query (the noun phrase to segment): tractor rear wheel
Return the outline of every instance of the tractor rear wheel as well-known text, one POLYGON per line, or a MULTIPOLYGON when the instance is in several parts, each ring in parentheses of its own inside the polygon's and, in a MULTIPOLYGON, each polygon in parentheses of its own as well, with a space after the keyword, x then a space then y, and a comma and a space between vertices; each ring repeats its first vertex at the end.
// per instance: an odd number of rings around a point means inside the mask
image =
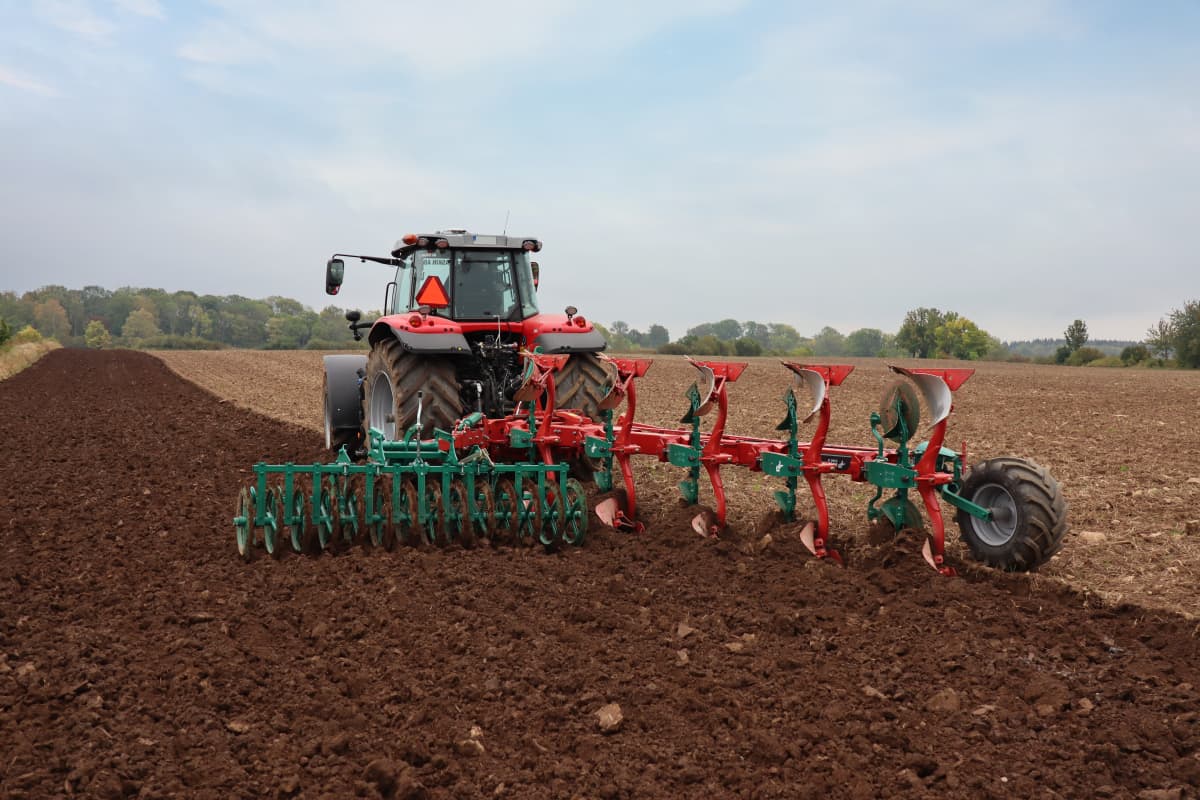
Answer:
POLYGON ((592 353, 578 353, 570 356, 569 360, 555 375, 555 404, 558 408, 579 410, 594 421, 600 421, 601 416, 600 402, 608 395, 612 388, 612 378, 597 355, 592 353))
POLYGON ((967 476, 959 493, 964 498, 993 512, 990 520, 979 519, 962 510, 958 510, 957 519, 962 536, 974 558, 996 568, 1008 571, 1031 571, 1043 564, 1060 549, 1068 529, 1066 501, 1057 483, 1047 470, 1033 462, 1015 457, 1001 457, 982 462, 974 467, 967 476))
POLYGON ((405 351, 395 339, 375 343, 368 357, 363 388, 363 419, 368 431, 372 428, 382 431, 386 440, 402 439, 409 427, 416 423, 419 406, 422 425, 421 438, 431 439, 435 428, 450 430, 461 415, 461 404, 453 360, 443 356, 430 356, 405 351), (424 393, 418 401, 418 392, 424 393))
MULTIPOLYGON (((603 416, 599 403, 611 392, 613 385, 611 375, 597 355, 590 353, 572 354, 564 366, 555 374, 555 403, 558 408, 579 410, 593 421, 600 422, 603 416)), ((587 483, 594 480, 594 473, 602 469, 602 462, 584 455, 570 462, 572 476, 587 483)))

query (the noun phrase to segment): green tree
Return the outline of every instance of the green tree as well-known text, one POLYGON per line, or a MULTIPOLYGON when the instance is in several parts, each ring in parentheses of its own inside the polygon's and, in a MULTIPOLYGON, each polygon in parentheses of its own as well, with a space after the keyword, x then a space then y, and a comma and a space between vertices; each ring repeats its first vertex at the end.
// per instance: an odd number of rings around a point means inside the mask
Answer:
POLYGON ((1104 352, 1094 347, 1083 346, 1074 351, 1066 360, 1066 364, 1070 366, 1082 366, 1106 357, 1104 352))
POLYGON ((656 349, 668 343, 670 338, 669 332, 664 326, 657 324, 652 324, 649 328, 646 337, 648 347, 656 349))
POLYGON ((59 300, 51 298, 43 302, 35 304, 34 315, 35 328, 44 336, 50 338, 60 339, 70 334, 71 327, 67 312, 59 300))
POLYGON ((711 335, 722 341, 732 342, 743 336, 742 324, 733 319, 726 319, 718 322, 706 323, 696 326, 688 330, 686 334, 698 338, 711 335))
POLYGON ((1169 358, 1173 349, 1175 337, 1171 322, 1166 319, 1160 319, 1157 323, 1149 328, 1144 342, 1151 352, 1161 359, 1169 358))
POLYGON ((213 331, 213 322, 212 315, 199 304, 189 305, 187 312, 187 327, 184 332, 198 338, 209 338, 213 331))
POLYGON ((1122 363, 1128 366, 1138 364, 1149 359, 1150 352, 1147 346, 1143 344, 1136 344, 1125 347, 1121 352, 1120 357, 1122 363))
POLYGON ((758 356, 762 354, 763 349, 757 340, 749 337, 742 337, 734 342, 734 350, 736 355, 746 357, 751 357, 758 356))
POLYGON ((783 354, 793 353, 804 346, 804 340, 795 328, 790 325, 781 323, 771 323, 769 326, 768 349, 776 353, 783 354))
POLYGON ((11 329, 6 320, 2 317, 0 317, 0 347, 11 338, 12 333, 11 329))
POLYGON ((101 320, 96 319, 89 322, 85 330, 84 335, 86 346, 93 349, 103 349, 111 346, 112 338, 110 333, 107 328, 101 320))
POLYGON ((936 329, 945 322, 945 316, 936 308, 921 307, 909 311, 895 337, 895 345, 905 353, 921 358, 927 358, 935 354, 937 346, 936 329))
POLYGON ((1171 327, 1173 334, 1173 344, 1177 362, 1180 366, 1190 368, 1200 368, 1200 301, 1190 301, 1181 309, 1173 311, 1171 315, 1171 327))
POLYGON ((33 304, 22 298, 18 298, 14 292, 4 290, 0 295, 0 316, 6 320, 12 330, 19 330, 33 321, 32 314, 33 304))
POLYGON ((845 337, 837 330, 829 326, 825 326, 812 338, 812 346, 814 355, 834 357, 843 355, 845 351, 845 337))
POLYGON ((1076 319, 1068 326, 1064 332, 1067 347, 1070 353, 1073 353, 1086 344, 1089 338, 1086 323, 1080 319, 1076 319))
POLYGON ((944 322, 935 329, 934 335, 937 352, 953 358, 968 360, 976 360, 982 358, 992 346, 992 338, 972 321, 953 312, 948 312, 944 318, 944 322))
POLYGON ((754 321, 748 321, 743 324, 743 336, 751 338, 755 340, 765 349, 770 349, 770 337, 771 329, 770 325, 765 324, 754 321))
POLYGON ((885 336, 881 330, 870 328, 862 328, 854 331, 846 336, 846 355, 861 357, 879 357, 883 355, 885 350, 885 336))
POLYGON ((305 347, 309 341, 314 323, 317 319, 317 315, 309 310, 302 314, 291 316, 279 316, 273 317, 267 321, 267 339, 266 346, 270 349, 300 349, 305 347))
POLYGON ((129 312, 122 326, 122 337, 136 343, 161 334, 156 317, 153 313, 146 309, 138 308, 129 312))

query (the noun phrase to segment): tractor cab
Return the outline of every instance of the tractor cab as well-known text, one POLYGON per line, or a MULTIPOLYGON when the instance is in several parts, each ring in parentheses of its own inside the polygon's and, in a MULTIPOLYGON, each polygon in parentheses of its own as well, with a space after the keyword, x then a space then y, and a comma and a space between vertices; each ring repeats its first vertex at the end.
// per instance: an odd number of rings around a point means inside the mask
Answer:
POLYGON ((393 256, 400 261, 396 274, 395 291, 389 296, 388 313, 397 313, 427 308, 434 315, 460 321, 519 321, 538 315, 535 281, 530 255, 541 247, 537 240, 503 236, 481 236, 459 231, 446 231, 424 236, 410 235, 401 240, 393 251, 393 256))

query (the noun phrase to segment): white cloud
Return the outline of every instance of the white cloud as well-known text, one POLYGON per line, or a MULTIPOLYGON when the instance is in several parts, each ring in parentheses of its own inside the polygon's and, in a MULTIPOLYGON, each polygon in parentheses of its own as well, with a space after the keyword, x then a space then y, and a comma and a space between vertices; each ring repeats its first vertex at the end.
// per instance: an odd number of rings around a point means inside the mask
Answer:
POLYGON ((223 22, 208 22, 202 26, 190 40, 179 48, 177 53, 182 59, 203 64, 231 66, 264 61, 271 59, 271 51, 261 40, 230 24, 223 22))
POLYGON ((32 78, 22 75, 0 65, 0 84, 47 97, 55 97, 60 94, 54 87, 32 78))
POLYGON ((399 4, 386 0, 314 0, 301 6, 286 0, 213 0, 224 10, 223 21, 246 32, 265 45, 272 42, 311 55, 315 52, 326 54, 332 64, 395 64, 398 59, 412 72, 434 78, 454 77, 494 67, 540 63, 565 57, 578 64, 594 53, 619 49, 655 34, 665 26, 682 19, 723 14, 741 5, 745 0, 673 0, 648 4, 631 0, 564 2, 557 0, 446 0, 437 4, 399 4))
POLYGON ((36 16, 51 25, 65 31, 93 40, 105 40, 116 30, 115 24, 95 12, 87 0, 35 0, 33 8, 36 16))
POLYGON ((140 16, 162 20, 165 19, 165 14, 159 0, 113 0, 114 5, 125 12, 140 16))

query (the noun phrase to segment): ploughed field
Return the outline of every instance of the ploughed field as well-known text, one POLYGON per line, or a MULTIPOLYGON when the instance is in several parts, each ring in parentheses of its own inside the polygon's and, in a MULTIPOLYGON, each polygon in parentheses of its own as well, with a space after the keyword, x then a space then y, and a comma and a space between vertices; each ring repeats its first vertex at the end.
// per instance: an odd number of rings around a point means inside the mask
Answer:
MULTIPOLYGON (((648 532, 637 536, 594 530, 585 546, 547 555, 537 548, 351 550, 345 555, 240 562, 233 543, 234 501, 255 460, 311 462, 319 453, 319 359, 311 354, 171 354, 171 365, 217 395, 182 380, 154 357, 134 352, 58 350, 0 386, 0 537, 0 796, 775 797, 1192 797, 1200 780, 1200 646, 1195 619, 1160 606, 1189 607, 1197 568, 1195 538, 1184 534, 1196 508, 1196 375, 987 366, 959 392, 950 440, 966 437, 972 455, 1026 455, 1050 467, 1068 492, 1073 528, 1062 553, 1034 580, 977 569, 956 580, 936 577, 908 542, 874 548, 865 543, 864 489, 831 477, 834 540, 850 557, 847 570, 811 560, 789 526, 766 529, 773 480, 728 470, 733 528, 722 541, 700 540, 676 500, 674 468, 647 464, 638 468, 648 532)), ((731 431, 767 435, 783 415, 784 370, 759 359, 732 389, 731 431)), ((867 362, 834 394, 833 442, 868 443, 866 419, 885 383, 881 362, 867 362)), ((662 358, 640 386, 646 421, 665 423, 683 413, 690 367, 662 358)))

